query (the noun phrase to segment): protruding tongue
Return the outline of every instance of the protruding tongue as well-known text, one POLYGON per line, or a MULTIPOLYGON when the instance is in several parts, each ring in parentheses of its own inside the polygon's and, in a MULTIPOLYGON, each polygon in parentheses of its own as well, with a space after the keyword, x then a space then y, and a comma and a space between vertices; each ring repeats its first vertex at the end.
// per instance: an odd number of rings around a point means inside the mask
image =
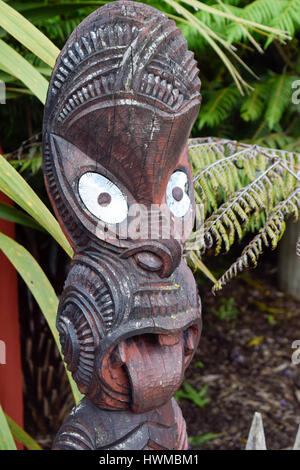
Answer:
POLYGON ((154 404, 156 408, 168 401, 179 387, 183 379, 184 367, 184 343, 182 333, 174 335, 143 335, 128 339, 119 344, 118 350, 121 361, 126 367, 131 384, 132 396, 132 411, 136 413, 142 413, 152 409, 154 404))

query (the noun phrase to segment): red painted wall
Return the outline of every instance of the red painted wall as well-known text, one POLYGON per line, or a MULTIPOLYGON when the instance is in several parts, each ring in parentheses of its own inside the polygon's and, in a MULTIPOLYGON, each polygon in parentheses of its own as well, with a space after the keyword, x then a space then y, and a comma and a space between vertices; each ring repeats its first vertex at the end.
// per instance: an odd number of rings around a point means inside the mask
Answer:
MULTIPOLYGON (((18 294, 17 275, 16 271, 4 254, 0 250, 0 340, 4 341, 6 346, 6 364, 0 364, 0 402, 5 412, 10 416, 23 428, 23 390, 21 360, 20 335, 18 312, 18 294)), ((0 219, 0 231, 14 239, 15 234, 15 228, 13 223, 0 219)), ((4 194, 0 192, 0 201, 7 203, 11 202, 4 194)), ((21 449, 22 445, 17 447, 21 449)))

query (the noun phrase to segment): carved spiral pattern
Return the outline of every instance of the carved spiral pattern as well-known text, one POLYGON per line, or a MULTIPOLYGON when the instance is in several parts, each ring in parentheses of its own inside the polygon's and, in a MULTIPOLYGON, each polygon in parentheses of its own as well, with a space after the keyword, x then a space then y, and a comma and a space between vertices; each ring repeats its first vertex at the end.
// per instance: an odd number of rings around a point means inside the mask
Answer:
POLYGON ((82 393, 87 393, 94 377, 94 370, 95 350, 100 341, 111 327, 114 319, 114 304, 108 287, 97 273, 85 266, 78 263, 73 266, 66 281, 65 290, 61 298, 57 320, 57 328, 59 332, 65 361, 75 380, 79 388, 82 393))
POLYGON ((60 334, 60 339, 65 360, 66 363, 81 391, 86 391, 92 379, 93 374, 95 349, 93 334, 88 321, 83 312, 82 312, 75 306, 69 304, 59 317, 57 323, 57 327, 60 334))

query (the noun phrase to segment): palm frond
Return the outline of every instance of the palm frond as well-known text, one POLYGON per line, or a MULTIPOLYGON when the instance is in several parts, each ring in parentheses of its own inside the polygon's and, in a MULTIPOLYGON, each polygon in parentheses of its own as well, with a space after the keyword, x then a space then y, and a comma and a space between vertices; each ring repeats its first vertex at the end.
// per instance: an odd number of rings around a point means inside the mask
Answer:
POLYGON ((48 87, 48 81, 27 61, 17 52, 10 46, 2 40, 0 38, 0 69, 7 71, 18 79, 26 85, 37 97, 42 103, 45 103, 48 87))
POLYGON ((22 43, 26 47, 39 57, 46 63, 52 67, 54 66, 57 57, 59 53, 59 49, 40 31, 34 26, 23 16, 13 8, 1 0, 0 1, 0 26, 13 35, 13 37, 22 43))

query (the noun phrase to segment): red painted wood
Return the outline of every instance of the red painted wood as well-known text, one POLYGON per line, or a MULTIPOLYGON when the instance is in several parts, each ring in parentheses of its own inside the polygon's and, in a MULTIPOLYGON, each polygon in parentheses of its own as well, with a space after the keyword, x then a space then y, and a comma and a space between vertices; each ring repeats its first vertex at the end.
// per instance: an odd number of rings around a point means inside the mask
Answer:
MULTIPOLYGON (((23 393, 22 374, 21 359, 20 334, 18 308, 18 294, 17 275, 16 271, 4 254, 0 251, 0 340, 4 341, 6 346, 6 364, 0 364, 0 402, 5 412, 19 425, 23 428, 23 393)), ((0 232, 4 233, 12 238, 15 238, 15 226, 13 223, 0 219, 0 232)), ((0 201, 9 204, 11 203, 10 199, 0 192, 0 201)), ((24 446, 18 445, 19 450, 24 446)))

